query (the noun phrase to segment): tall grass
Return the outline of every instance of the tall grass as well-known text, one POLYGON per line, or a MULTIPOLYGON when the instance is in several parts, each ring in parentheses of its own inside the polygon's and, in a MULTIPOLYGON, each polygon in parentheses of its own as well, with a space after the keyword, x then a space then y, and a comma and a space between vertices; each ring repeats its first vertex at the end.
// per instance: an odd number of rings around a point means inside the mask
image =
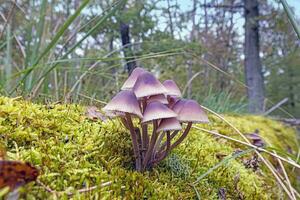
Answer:
MULTIPOLYGON (((58 47, 65 41, 66 34, 74 28, 74 22, 81 17, 82 11, 88 7, 90 0, 83 0, 80 5, 65 21, 62 25, 58 26, 57 30, 48 34, 49 30, 49 22, 45 18, 50 16, 49 10, 53 9, 53 5, 50 5, 47 0, 42 0, 39 5, 34 5, 34 1, 30 6, 31 12, 34 13, 34 7, 38 7, 39 12, 38 16, 31 14, 29 19, 24 26, 25 28, 25 44, 24 42, 25 57, 22 62, 22 66, 15 67, 13 71, 11 69, 11 47, 10 43, 12 36, 7 30, 7 39, 4 43, 0 44, 1 49, 6 48, 7 53, 5 57, 6 62, 4 64, 6 71, 0 75, 1 81, 0 86, 3 94, 6 90, 11 95, 27 95, 32 96, 40 94, 41 95, 53 95, 53 87, 57 90, 54 92, 60 94, 55 96, 59 98, 64 95, 59 88, 64 85, 72 83, 75 79, 74 74, 79 73, 72 70, 80 71, 83 67, 76 69, 69 64, 59 65, 59 62, 55 63, 56 60, 70 59, 71 52, 72 53, 92 34, 103 26, 107 19, 117 12, 122 4, 126 1, 124 0, 117 1, 103 10, 104 11, 81 26, 78 30, 83 30, 89 23, 90 27, 81 38, 74 43, 64 44, 64 51, 58 51, 58 47), (91 25, 90 22, 97 22, 91 25), (50 62, 52 64, 46 64, 50 62)), ((107 72, 98 72, 97 75, 102 75, 107 72)), ((8 28, 10 24, 8 23, 8 28)))
POLYGON ((286 1, 287 0, 280 0, 280 2, 281 2, 286 13, 289 19, 291 24, 297 35, 298 39, 300 39, 300 27, 295 18, 293 13, 291 9, 286 1))
POLYGON ((243 113, 247 112, 247 102, 246 97, 235 97, 233 93, 232 92, 228 90, 220 91, 215 91, 211 86, 208 91, 204 95, 200 93, 198 95, 196 92, 195 97, 197 98, 198 96, 198 101, 205 106, 208 107, 216 112, 221 113, 243 113))

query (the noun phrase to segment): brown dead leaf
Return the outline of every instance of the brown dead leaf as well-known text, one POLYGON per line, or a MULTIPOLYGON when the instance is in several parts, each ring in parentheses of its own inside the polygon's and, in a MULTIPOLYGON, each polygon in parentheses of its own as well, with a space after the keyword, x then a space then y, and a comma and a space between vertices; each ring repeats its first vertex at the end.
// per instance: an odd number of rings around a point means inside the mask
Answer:
POLYGON ((36 180, 39 174, 39 172, 37 168, 33 166, 29 163, 25 163, 18 161, 13 161, 4 160, 0 161, 0 175, 1 173, 0 180, 0 189, 1 189, 7 186, 12 190, 29 182, 34 181, 36 180))
POLYGON ((223 158, 227 156, 227 154, 221 153, 216 153, 216 156, 218 160, 223 160, 223 158))
POLYGON ((100 119, 101 121, 105 121, 107 118, 100 112, 99 111, 97 107, 95 106, 89 106, 88 108, 87 106, 86 114, 87 118, 92 119, 90 120, 96 121, 100 119))

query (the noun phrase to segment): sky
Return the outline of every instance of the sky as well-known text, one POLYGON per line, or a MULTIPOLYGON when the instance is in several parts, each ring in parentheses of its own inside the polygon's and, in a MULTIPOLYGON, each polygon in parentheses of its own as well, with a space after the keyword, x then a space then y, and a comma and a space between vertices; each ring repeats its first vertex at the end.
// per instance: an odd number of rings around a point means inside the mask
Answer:
MULTIPOLYGON (((295 8, 295 12, 298 17, 300 17, 300 0, 286 0, 289 5, 295 8)), ((177 0, 178 4, 180 4, 181 8, 184 9, 191 9, 192 5, 192 1, 188 0, 177 0)), ((274 3, 276 3, 276 1, 274 0, 271 1, 274 3)))
MULTIPOLYGON (((192 0, 171 0, 171 5, 175 3, 177 1, 180 11, 185 11, 192 10, 192 0)), ((293 8, 295 12, 297 18, 300 19, 300 0, 286 0, 289 6, 293 8)), ((176 33, 174 34, 176 38, 187 37, 188 37, 189 33, 189 30, 184 30, 179 33, 176 33), (180 34, 181 36, 178 35, 180 34)), ((244 30, 243 27, 244 23, 244 19, 243 18, 240 18, 236 19, 237 23, 240 24, 238 28, 240 33, 242 34, 244 30)), ((158 5, 165 8, 168 7, 167 2, 168 1, 161 1, 158 5)), ((160 22, 158 28, 162 30, 164 30, 166 26, 166 23, 164 22, 160 22)), ((271 0, 272 3, 277 6, 278 4, 282 9, 282 5, 277 3, 277 1, 275 0, 271 0)), ((201 8, 199 12, 202 12, 201 8)), ((189 27, 191 27, 190 24, 189 27)))
POLYGON ((291 6, 295 8, 295 14, 298 16, 296 17, 300 17, 300 0, 287 0, 287 3, 291 6))

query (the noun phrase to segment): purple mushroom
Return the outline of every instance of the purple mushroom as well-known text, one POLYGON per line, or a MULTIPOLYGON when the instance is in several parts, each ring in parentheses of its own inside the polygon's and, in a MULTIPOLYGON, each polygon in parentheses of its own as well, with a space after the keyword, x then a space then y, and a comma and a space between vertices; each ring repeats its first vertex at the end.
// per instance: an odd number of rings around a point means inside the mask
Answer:
POLYGON ((158 102, 165 104, 169 104, 168 100, 167 99, 164 94, 160 94, 156 95, 150 96, 147 100, 148 105, 149 103, 157 101, 158 102))
POLYGON ((167 118, 172 118, 177 117, 177 114, 170 109, 165 105, 159 102, 153 102, 149 104, 148 104, 144 112, 142 123, 146 123, 151 122, 153 123, 153 131, 151 137, 150 143, 144 158, 143 163, 143 167, 146 168, 150 160, 158 135, 157 129, 158 127, 158 120, 164 119, 167 118))
POLYGON ((121 86, 121 90, 131 90, 133 87, 137 79, 142 73, 147 72, 147 71, 142 68, 138 67, 134 69, 131 74, 124 83, 122 87, 121 86))
POLYGON ((176 83, 172 80, 165 80, 163 83, 163 84, 167 90, 167 93, 166 94, 170 96, 176 97, 180 97, 182 96, 181 92, 176 83))
POLYGON ((125 127, 129 129, 130 131, 133 146, 135 158, 136 158, 136 169, 140 171, 141 169, 141 158, 140 153, 137 136, 138 133, 133 125, 131 116, 136 116, 140 118, 142 118, 143 117, 140 109, 138 101, 135 95, 132 91, 121 91, 114 97, 113 98, 103 109, 105 112, 114 113, 118 116, 120 116, 123 123, 124 123, 125 127))
POLYGON ((193 123, 204 123, 208 122, 207 116, 198 103, 193 100, 180 99, 182 95, 179 88, 173 80, 165 80, 162 85, 153 74, 141 68, 135 68, 129 77, 122 86, 122 91, 117 94, 103 109, 107 114, 120 117, 121 121, 130 132, 135 159, 136 171, 142 171, 153 166, 165 158, 169 153, 173 149, 181 143, 188 134, 193 123), (133 125, 132 117, 139 117, 139 125, 141 129, 133 125), (148 134, 148 125, 153 123, 151 138, 148 134), (181 133, 183 123, 187 124, 181 133), (180 133, 179 137, 175 137, 180 133))
POLYGON ((208 118, 206 114, 200 106, 195 100, 183 100, 179 101, 174 105, 173 109, 178 115, 177 119, 181 122, 183 123, 187 123, 187 126, 182 134, 175 143, 172 144, 171 149, 171 150, 181 143, 185 138, 190 130, 191 127, 193 123, 207 123, 209 122, 208 118))
POLYGON ((165 94, 167 91, 165 87, 150 73, 148 72, 144 72, 138 77, 133 87, 133 90, 137 98, 147 97, 152 95, 165 94))

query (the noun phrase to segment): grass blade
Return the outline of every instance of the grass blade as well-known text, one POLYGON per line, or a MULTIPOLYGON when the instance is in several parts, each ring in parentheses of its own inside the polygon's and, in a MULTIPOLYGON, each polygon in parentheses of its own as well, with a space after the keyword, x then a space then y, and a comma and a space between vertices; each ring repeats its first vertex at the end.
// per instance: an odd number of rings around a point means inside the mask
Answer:
POLYGON ((296 19, 295 19, 291 10, 289 6, 286 1, 287 0, 280 0, 287 15, 291 24, 292 24, 293 28, 295 31, 298 37, 299 40, 300 38, 300 28, 298 24, 297 23, 296 19))
POLYGON ((78 17, 82 10, 86 7, 89 2, 89 0, 84 0, 83 2, 75 12, 74 14, 70 16, 58 31, 54 37, 51 41, 49 45, 47 46, 36 60, 33 65, 37 65, 40 60, 49 52, 58 41, 60 38, 65 32, 73 21, 78 17))
MULTIPOLYGON (((90 35, 104 23, 109 17, 113 15, 120 6, 122 1, 123 0, 119 1, 113 5, 112 4, 112 9, 107 13, 109 14, 104 15, 104 17, 100 20, 99 20, 95 26, 88 31, 84 37, 83 37, 74 45, 63 55, 61 59, 65 59, 71 53, 90 35)), ((50 73, 57 65, 58 64, 56 64, 52 66, 36 81, 38 82, 50 73)))
MULTIPOLYGON (((32 64, 36 58, 40 49, 41 42, 43 34, 44 26, 45 22, 46 10, 47 4, 47 0, 43 0, 41 4, 39 16, 39 21, 37 27, 37 34, 35 38, 34 39, 34 44, 33 51, 30 55, 30 64, 32 64)), ((24 86, 30 87, 30 84, 32 84, 32 79, 33 75, 31 73, 29 77, 26 81, 26 83, 24 86)))
POLYGON ((37 58, 28 70, 21 80, 11 92, 12 93, 27 77, 35 68, 38 64, 41 59, 47 54, 49 53, 52 48, 56 45, 58 41, 68 28, 73 21, 78 17, 82 10, 86 7, 90 0, 84 0, 83 2, 75 12, 74 14, 70 16, 58 31, 55 35, 53 39, 51 41, 47 46, 37 58))
POLYGON ((206 172, 200 176, 199 176, 195 182, 193 182, 193 186, 194 185, 198 184, 201 180, 207 176, 216 169, 227 163, 231 160, 233 160, 239 157, 251 152, 255 150, 256 149, 251 148, 251 149, 246 150, 235 154, 230 156, 225 157, 223 160, 212 167, 206 172))

